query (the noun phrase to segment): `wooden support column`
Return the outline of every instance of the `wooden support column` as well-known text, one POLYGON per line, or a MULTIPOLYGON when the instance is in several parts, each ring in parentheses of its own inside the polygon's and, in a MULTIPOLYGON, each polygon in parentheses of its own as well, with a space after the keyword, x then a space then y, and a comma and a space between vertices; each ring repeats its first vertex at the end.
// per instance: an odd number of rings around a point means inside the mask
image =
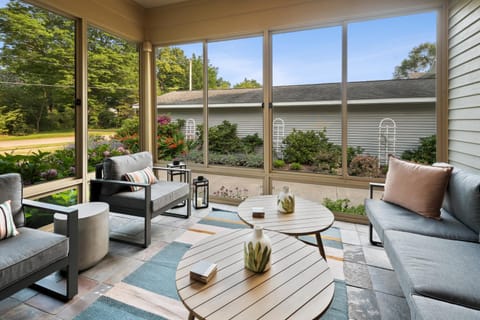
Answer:
POLYGON ((142 47, 140 61, 141 68, 140 69, 140 104, 139 109, 140 125, 139 129, 140 143, 141 150, 150 152, 154 155, 154 159, 156 159, 155 146, 155 126, 156 104, 154 84, 154 72, 153 61, 154 57, 152 53, 153 50, 152 45, 149 41, 144 41, 142 47))
POLYGON ((88 201, 88 182, 87 178, 88 172, 88 125, 87 72, 87 34, 88 26, 85 19, 78 19, 76 23, 76 32, 75 37, 76 45, 75 49, 76 61, 75 84, 75 156, 75 164, 76 170, 75 174, 77 178, 83 179, 78 190, 78 201, 81 203, 88 201))

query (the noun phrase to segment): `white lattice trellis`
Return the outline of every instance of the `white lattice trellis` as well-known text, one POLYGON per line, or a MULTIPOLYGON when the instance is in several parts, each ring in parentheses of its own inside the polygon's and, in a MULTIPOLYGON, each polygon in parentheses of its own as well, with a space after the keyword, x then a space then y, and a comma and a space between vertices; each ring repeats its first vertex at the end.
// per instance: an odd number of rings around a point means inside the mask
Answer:
POLYGON ((285 125, 284 120, 280 118, 275 118, 273 121, 273 148, 276 154, 278 159, 283 159, 283 141, 284 137, 285 125))
POLYGON ((393 119, 389 118, 385 118, 380 121, 378 128, 378 161, 379 165, 388 165, 388 159, 389 155, 395 155, 396 151, 396 127, 397 129, 396 123, 393 119))

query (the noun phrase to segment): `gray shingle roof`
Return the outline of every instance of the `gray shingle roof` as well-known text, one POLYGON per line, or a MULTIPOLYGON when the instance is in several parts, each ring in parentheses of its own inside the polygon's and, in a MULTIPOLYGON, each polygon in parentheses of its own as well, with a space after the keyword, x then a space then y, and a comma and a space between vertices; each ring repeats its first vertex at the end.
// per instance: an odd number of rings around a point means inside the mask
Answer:
MULTIPOLYGON (((430 78, 428 79, 422 79, 394 80, 352 82, 348 83, 348 100, 373 99, 427 98, 435 98, 435 79, 430 78)), ((341 88, 340 83, 327 83, 325 84, 291 85, 292 86, 277 86, 273 88, 273 92, 274 102, 295 102, 341 100, 341 88)), ((257 103, 261 103, 263 99, 263 92, 261 88, 259 89, 233 89, 209 90, 209 103, 214 104, 257 103)), ((157 105, 169 105, 202 104, 202 90, 195 90, 193 91, 183 91, 171 92, 157 97, 157 105)))

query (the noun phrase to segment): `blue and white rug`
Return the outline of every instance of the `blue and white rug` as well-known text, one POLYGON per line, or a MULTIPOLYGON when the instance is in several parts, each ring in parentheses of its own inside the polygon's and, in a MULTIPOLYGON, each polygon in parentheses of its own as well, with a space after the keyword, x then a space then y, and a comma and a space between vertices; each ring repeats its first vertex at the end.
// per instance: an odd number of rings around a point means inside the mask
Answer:
MULTIPOLYGON (((117 320, 126 319, 186 319, 188 315, 187 311, 179 300, 176 289, 175 280, 176 269, 178 262, 191 245, 204 238, 227 229, 248 228, 239 218, 235 212, 214 209, 198 223, 194 225, 173 242, 169 244, 141 266, 116 285, 75 318, 79 320, 90 319, 113 319, 117 320)), ((327 261, 335 278, 335 292, 332 304, 322 317, 322 319, 348 319, 347 291, 343 274, 343 250, 340 233, 337 228, 332 227, 322 234, 322 240, 325 246, 327 261)), ((301 240, 315 242, 315 236, 306 236, 301 240)))

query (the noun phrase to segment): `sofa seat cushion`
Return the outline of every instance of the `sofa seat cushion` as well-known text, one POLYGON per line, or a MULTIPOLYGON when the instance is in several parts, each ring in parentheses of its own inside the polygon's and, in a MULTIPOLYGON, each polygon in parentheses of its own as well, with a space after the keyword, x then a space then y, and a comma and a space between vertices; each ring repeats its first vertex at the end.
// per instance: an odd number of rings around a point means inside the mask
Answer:
POLYGON ((6 239, 0 242, 1 255, 0 258, 0 290, 7 287, 15 282, 40 270, 52 264, 52 263, 68 256, 68 238, 62 235, 23 227, 18 229, 19 233, 16 237, 6 239))
POLYGON ((445 210, 441 210, 441 220, 430 219, 413 213, 407 209, 381 200, 365 199, 365 208, 370 221, 374 227, 382 242, 385 230, 397 230, 455 240, 471 241, 478 242, 479 237, 477 233, 463 224, 445 210))
POLYGON ((452 319, 473 320, 480 319, 480 310, 477 310, 429 298, 417 295, 412 295, 410 300, 412 311, 412 320, 448 320, 452 319))
MULTIPOLYGON (((151 185, 151 204, 152 212, 155 213, 176 201, 189 195, 189 185, 186 183, 171 181, 159 181, 156 183, 151 185)), ((145 190, 133 191, 120 192, 109 196, 100 195, 100 201, 109 203, 111 212, 127 212, 132 215, 143 217, 145 216, 144 210, 145 200, 145 190)))
POLYGON ((438 238, 392 230, 386 230, 384 240, 385 250, 396 273, 403 291, 406 297, 415 294, 471 308, 480 310, 480 287, 475 275, 480 275, 480 243, 451 240, 438 238))

